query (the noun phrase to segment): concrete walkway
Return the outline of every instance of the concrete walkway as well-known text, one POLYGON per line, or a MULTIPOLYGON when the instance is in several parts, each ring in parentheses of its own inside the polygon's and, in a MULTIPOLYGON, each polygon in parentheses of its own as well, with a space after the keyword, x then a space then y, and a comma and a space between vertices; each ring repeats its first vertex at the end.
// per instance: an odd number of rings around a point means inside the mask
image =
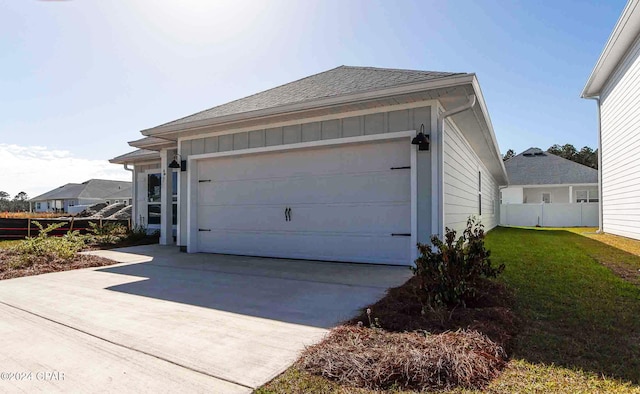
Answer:
POLYGON ((218 392, 223 393, 250 392, 285 370, 305 347, 321 340, 329 328, 354 315, 359 308, 374 302, 383 295, 386 288, 399 285, 409 278, 411 272, 405 267, 380 266, 179 253, 175 248, 154 245, 93 253, 122 263, 113 266, 64 272, 0 281, 0 330, 2 350, 0 354, 0 392, 26 391, 218 392), (1 374, 22 372, 21 377, 1 374))

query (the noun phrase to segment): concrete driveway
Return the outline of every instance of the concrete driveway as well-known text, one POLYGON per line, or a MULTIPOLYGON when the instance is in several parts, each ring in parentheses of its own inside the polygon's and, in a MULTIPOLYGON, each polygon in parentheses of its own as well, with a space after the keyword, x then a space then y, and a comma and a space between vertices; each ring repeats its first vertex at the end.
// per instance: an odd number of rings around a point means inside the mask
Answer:
POLYGON ((153 245, 109 251, 93 252, 121 263, 113 266, 64 272, 0 281, 0 391, 149 392, 250 392, 285 370, 306 346, 316 343, 336 324, 353 316, 358 309, 379 299, 388 287, 398 286, 411 276, 408 267, 397 267, 179 253, 176 248, 153 245))

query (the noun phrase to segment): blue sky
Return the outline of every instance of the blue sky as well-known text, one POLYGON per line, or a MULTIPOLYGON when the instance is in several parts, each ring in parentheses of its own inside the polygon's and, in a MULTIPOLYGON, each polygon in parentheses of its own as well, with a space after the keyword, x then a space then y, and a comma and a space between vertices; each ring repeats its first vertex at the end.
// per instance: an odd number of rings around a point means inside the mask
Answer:
POLYGON ((340 65, 352 65, 477 73, 502 152, 513 147, 518 153, 531 146, 546 148, 555 143, 596 147, 596 103, 578 97, 626 1, 621 0, 469 1, 348 1, 286 1, 134 0, 106 1, 94 0, 48 1, 0 1, 0 189, 14 195, 24 189, 31 197, 68 182, 81 182, 91 178, 131 179, 129 174, 106 160, 131 150, 125 142, 142 137, 138 131, 340 65))

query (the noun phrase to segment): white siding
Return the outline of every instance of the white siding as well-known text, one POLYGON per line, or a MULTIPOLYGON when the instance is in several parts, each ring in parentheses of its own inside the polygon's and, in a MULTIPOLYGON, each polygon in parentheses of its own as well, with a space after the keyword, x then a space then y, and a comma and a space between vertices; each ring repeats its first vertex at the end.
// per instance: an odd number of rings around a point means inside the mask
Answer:
POLYGON ((640 40, 636 40, 629 52, 605 86, 601 96, 602 156, 603 230, 606 232, 640 239, 640 172, 637 167, 640 160, 640 40))
POLYGON ((469 216, 475 216, 479 218, 487 231, 498 225, 498 184, 461 134, 452 123, 446 120, 444 132, 444 202, 445 226, 454 229, 460 235, 465 226, 469 216), (481 172, 482 192, 482 215, 479 215, 478 181, 479 182, 478 172, 481 172))

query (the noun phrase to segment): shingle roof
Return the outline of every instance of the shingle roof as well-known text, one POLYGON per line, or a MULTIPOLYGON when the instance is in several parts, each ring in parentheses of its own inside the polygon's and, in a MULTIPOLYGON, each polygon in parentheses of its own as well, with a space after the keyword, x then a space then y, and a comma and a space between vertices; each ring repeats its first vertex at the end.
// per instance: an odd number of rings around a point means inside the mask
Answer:
POLYGON ((259 110, 331 97, 364 92, 447 77, 464 73, 439 72, 365 67, 340 66, 336 68, 289 83, 243 98, 199 112, 195 114, 161 125, 162 126, 174 125, 224 116, 259 110))
POLYGON ((137 150, 121 155, 109 160, 112 163, 122 163, 127 162, 131 163, 137 160, 146 159, 160 159, 160 153, 156 151, 149 150, 143 149, 137 149, 137 150))
POLYGON ((123 181, 106 180, 96 179, 92 179, 80 184, 73 183, 69 183, 52 190, 48 192, 33 198, 29 201, 40 201, 58 199, 75 199, 79 198, 92 199, 100 199, 121 192, 131 197, 132 186, 131 182, 123 181))
POLYGON ((594 169, 549 153, 537 148, 530 148, 518 155, 513 157, 505 162, 505 166, 509 179, 509 185, 531 185, 554 184, 573 184, 598 183, 598 171, 594 169))

